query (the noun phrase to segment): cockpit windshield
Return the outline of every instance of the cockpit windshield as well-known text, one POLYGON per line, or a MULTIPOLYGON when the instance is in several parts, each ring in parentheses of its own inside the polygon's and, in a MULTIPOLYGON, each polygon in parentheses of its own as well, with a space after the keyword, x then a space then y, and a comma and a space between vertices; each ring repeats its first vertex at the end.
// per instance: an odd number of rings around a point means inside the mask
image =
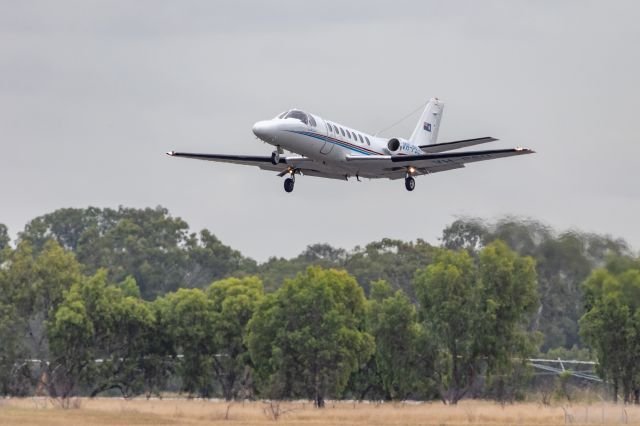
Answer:
POLYGON ((280 119, 286 119, 290 118, 298 120, 306 124, 314 127, 318 126, 315 119, 312 114, 308 114, 300 110, 293 109, 284 112, 280 114, 275 118, 280 119))
POLYGON ((292 118, 301 121, 306 124, 309 124, 309 119, 307 114, 302 111, 293 109, 295 110, 290 110, 287 114, 285 118, 292 118))

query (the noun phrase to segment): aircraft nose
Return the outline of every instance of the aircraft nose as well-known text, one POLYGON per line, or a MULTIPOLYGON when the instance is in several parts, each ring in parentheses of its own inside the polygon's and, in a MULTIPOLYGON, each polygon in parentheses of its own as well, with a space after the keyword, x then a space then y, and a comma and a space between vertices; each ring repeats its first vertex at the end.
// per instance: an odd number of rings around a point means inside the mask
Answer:
POLYGON ((270 121, 260 121, 255 123, 252 129, 253 133, 259 138, 263 140, 270 140, 272 137, 272 127, 270 121))

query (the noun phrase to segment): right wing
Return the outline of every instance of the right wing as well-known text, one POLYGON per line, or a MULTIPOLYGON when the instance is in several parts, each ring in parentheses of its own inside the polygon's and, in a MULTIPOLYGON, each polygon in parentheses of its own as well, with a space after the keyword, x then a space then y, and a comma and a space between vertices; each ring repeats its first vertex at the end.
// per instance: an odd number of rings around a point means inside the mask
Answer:
POLYGON ((281 176, 293 169, 307 175, 338 179, 345 179, 345 175, 337 175, 328 171, 319 164, 308 158, 299 156, 280 157, 278 164, 274 165, 271 161, 271 156, 230 155, 219 154, 186 153, 180 152, 170 151, 165 154, 173 157, 177 157, 217 162, 254 166, 258 167, 263 170, 279 172, 281 176))
POLYGON ((360 175, 366 177, 386 177, 390 179, 398 179, 405 176, 409 168, 415 168, 415 175, 429 174, 464 167, 466 163, 482 161, 534 153, 534 151, 524 148, 507 149, 433 154, 411 155, 401 155, 359 156, 351 155, 346 158, 349 163, 360 168, 360 175))
POLYGON ((479 138, 448 142, 424 145, 418 146, 426 153, 438 153, 467 147, 490 142, 497 141, 498 139, 491 137, 483 137, 479 138))
POLYGON ((270 156, 231 155, 217 154, 187 153, 168 151, 167 155, 174 157, 203 160, 207 161, 231 163, 235 164, 256 166, 264 170, 279 171, 286 169, 288 164, 285 157, 281 157, 278 164, 272 164, 270 156))

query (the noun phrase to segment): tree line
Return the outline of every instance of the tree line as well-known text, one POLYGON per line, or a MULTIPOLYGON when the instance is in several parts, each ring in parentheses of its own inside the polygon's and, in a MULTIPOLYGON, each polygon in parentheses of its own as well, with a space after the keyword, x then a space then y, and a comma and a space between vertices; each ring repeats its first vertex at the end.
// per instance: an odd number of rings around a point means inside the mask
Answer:
POLYGON ((187 224, 164 209, 120 209, 62 209, 30 221, 12 247, 5 227, 0 225, 0 393, 15 395, 42 393, 65 400, 74 395, 122 394, 126 396, 159 394, 169 389, 200 397, 249 398, 309 398, 322 407, 326 398, 385 399, 438 399, 452 404, 466 397, 494 398, 504 401, 522 397, 533 374, 524 359, 541 352, 586 348, 598 362, 599 374, 611 383, 613 395, 638 402, 640 385, 640 263, 623 240, 575 231, 558 234, 536 221, 508 218, 490 224, 477 219, 458 219, 444 230, 440 245, 386 239, 347 251, 324 244, 313 245, 293 259, 272 258, 260 264, 221 243, 209 230, 191 233, 187 224))

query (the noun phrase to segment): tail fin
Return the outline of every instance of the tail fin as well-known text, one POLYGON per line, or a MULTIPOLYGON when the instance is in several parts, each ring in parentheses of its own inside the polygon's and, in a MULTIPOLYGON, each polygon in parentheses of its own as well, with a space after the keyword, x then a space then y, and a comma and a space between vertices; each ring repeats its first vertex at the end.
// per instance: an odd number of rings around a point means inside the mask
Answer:
POLYGON ((410 138, 410 142, 416 145, 427 145, 436 143, 440 123, 444 107, 444 103, 440 102, 437 98, 432 98, 427 104, 423 113, 415 129, 410 138))

